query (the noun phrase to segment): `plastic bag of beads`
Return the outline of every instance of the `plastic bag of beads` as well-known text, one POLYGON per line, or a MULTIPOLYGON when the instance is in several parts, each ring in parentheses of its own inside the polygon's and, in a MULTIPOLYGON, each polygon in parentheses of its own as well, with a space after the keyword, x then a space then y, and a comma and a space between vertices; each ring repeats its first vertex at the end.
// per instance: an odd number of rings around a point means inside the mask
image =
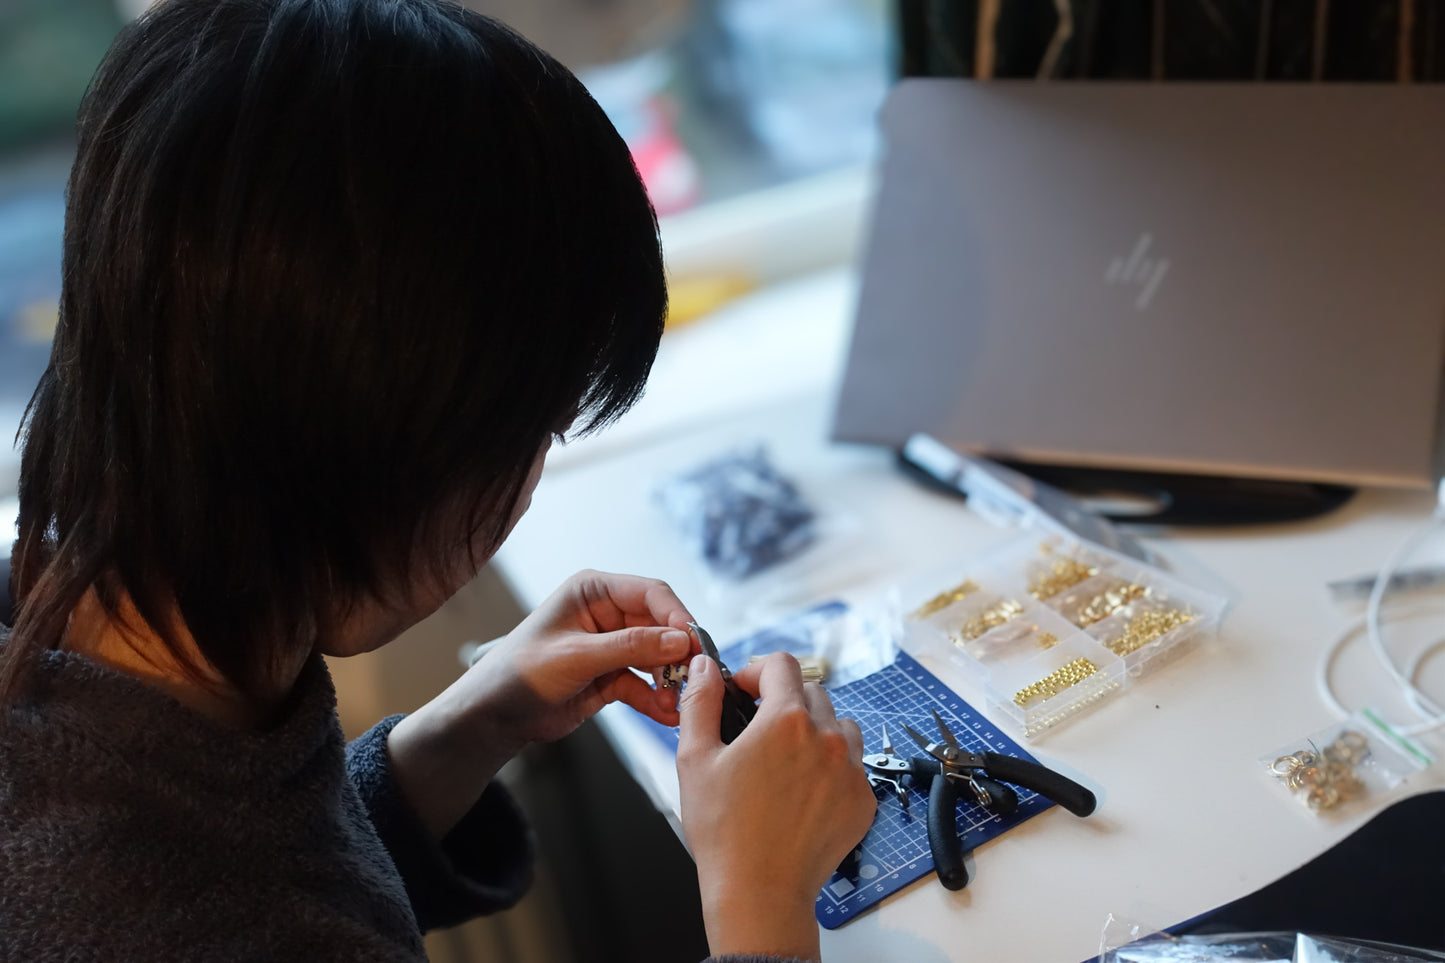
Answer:
POLYGON ((1307 736, 1259 759, 1272 777, 1310 811, 1320 816, 1351 811, 1394 788, 1411 774, 1427 768, 1432 761, 1417 744, 1388 725, 1372 710, 1364 709, 1345 720, 1307 736))
POLYGON ((714 574, 737 580, 792 558, 811 546, 817 536, 817 514, 794 482, 774 467, 765 449, 761 446, 722 455, 662 483, 655 496, 676 528, 714 574))

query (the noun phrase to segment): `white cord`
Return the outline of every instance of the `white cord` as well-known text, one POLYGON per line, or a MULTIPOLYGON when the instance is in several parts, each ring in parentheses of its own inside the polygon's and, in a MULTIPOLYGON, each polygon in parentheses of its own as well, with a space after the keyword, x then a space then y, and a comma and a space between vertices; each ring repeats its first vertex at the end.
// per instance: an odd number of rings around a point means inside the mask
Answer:
POLYGON ((1329 681, 1330 670, 1339 648, 1363 626, 1369 643, 1377 659, 1400 688, 1407 702, 1425 721, 1414 725, 1397 727, 1402 734, 1413 735, 1445 726, 1445 710, 1414 684, 1415 677, 1428 655, 1445 645, 1445 639, 1438 640, 1417 654, 1403 673, 1385 646, 1381 624, 1381 609, 1387 587, 1403 563, 1436 529, 1445 525, 1445 479, 1441 479, 1437 495, 1437 504, 1432 521, 1406 538, 1387 559, 1377 574, 1367 605, 1365 616, 1352 622, 1333 641, 1320 663, 1317 678, 1317 689, 1328 706, 1343 717, 1350 714, 1335 696, 1329 681))
POLYGON ((1434 520, 1402 542, 1378 574, 1367 605, 1365 620, 1368 640, 1377 658, 1400 687, 1412 708, 1421 715, 1434 721, 1434 725, 1445 724, 1445 710, 1414 685, 1413 680, 1399 669, 1384 643, 1381 625, 1381 608, 1387 585, 1406 557, 1413 553, 1423 541, 1445 522, 1445 517, 1438 512, 1434 520))
MULTIPOLYGON (((1366 621, 1363 616, 1349 623, 1335 638, 1318 664, 1316 684, 1320 697, 1331 710, 1341 717, 1348 717, 1353 713, 1341 703, 1334 693, 1329 678, 1333 663, 1341 648, 1355 635, 1365 628, 1366 621)), ((1412 660, 1406 672, 1412 683, 1424 661, 1435 651, 1445 647, 1445 638, 1441 638, 1417 654, 1412 660)), ((1416 617, 1425 614, 1445 614, 1445 601, 1419 604, 1396 614, 1404 618, 1416 617)), ((1416 735, 1445 725, 1445 715, 1426 722, 1410 726, 1396 726, 1396 730, 1406 735, 1416 735)))

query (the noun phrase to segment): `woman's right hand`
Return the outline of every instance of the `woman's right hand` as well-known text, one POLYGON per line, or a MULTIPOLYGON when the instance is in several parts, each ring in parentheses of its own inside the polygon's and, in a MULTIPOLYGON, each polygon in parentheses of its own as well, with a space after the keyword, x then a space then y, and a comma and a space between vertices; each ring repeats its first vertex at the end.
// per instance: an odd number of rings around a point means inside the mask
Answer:
POLYGON ((738 672, 733 678, 746 690, 762 698, 756 716, 740 736, 727 746, 719 735, 724 686, 719 667, 705 655, 693 658, 680 706, 681 725, 678 758, 683 833, 698 867, 708 941, 713 954, 762 953, 818 959, 820 942, 813 908, 820 889, 869 829, 877 803, 862 766, 863 738, 855 721, 836 718, 831 700, 821 686, 803 682, 797 660, 779 653, 738 672))

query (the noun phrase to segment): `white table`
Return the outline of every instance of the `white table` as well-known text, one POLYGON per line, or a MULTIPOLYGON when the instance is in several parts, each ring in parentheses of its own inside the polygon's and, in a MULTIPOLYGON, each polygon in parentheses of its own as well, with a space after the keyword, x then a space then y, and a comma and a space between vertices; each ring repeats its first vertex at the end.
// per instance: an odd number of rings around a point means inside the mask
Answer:
MULTIPOLYGON (((1261 887, 1315 857, 1357 827, 1370 813, 1342 820, 1313 818, 1264 773, 1258 758, 1334 720, 1313 689, 1316 660, 1350 614, 1331 605, 1323 586, 1330 579, 1371 571, 1428 514, 1434 499, 1423 493, 1367 491, 1327 518, 1290 525, 1159 533, 1148 540, 1179 576, 1232 600, 1218 638, 1081 718, 1024 745, 1047 763, 1082 776, 1101 798, 1097 814, 1081 821, 1056 807, 977 850, 968 888, 950 893, 929 876, 839 930, 822 933, 828 960, 1030 960, 1074 963, 1095 954, 1109 913, 1159 928, 1182 921, 1261 887)), ((892 582, 980 552, 1011 535, 977 518, 958 500, 924 490, 898 473, 888 452, 826 442, 832 394, 854 287, 847 272, 834 272, 762 295, 665 340, 653 388, 633 426, 559 454, 544 474, 530 511, 496 559, 521 602, 534 606, 572 572, 586 567, 664 577, 720 644, 820 600, 865 598, 892 582), (750 592, 718 591, 649 498, 655 481, 737 444, 766 441, 777 464, 845 523, 825 559, 786 584, 763 582, 750 592), (762 369, 766 377, 740 382, 739 372, 762 369)), ((664 813, 675 818, 678 791, 671 760, 622 707, 609 707, 601 719, 619 754, 664 813)), ((1393 720, 1414 720, 1358 643, 1337 662, 1338 687, 1348 704, 1374 704, 1393 720)), ((1445 785, 1445 764, 1436 764, 1378 803, 1445 785)), ((1427 639, 1430 626, 1415 622, 1390 630, 1404 655, 1427 639)), ((977 706, 981 695, 945 663, 929 667, 977 706)), ((1445 693, 1445 657, 1427 664, 1426 687, 1445 693)))

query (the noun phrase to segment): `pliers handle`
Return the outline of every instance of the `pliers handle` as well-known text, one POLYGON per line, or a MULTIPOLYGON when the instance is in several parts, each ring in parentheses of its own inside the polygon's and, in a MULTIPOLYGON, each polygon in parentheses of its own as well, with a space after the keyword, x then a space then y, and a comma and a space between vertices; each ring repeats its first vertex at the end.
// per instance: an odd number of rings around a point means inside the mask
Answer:
POLYGON ((728 745, 738 737, 757 712, 757 702, 734 681, 730 670, 720 657, 718 650, 710 635, 696 623, 687 623, 688 629, 698 641, 700 649, 716 663, 723 677, 725 688, 720 730, 721 741, 728 745))
POLYGON ((1093 792, 1071 779, 1034 761, 986 751, 982 755, 983 771, 994 778, 1031 790, 1052 800, 1076 816, 1084 817, 1093 813, 1097 805, 1097 800, 1093 792))
POLYGON ((1052 800, 1077 816, 1089 816, 1095 809, 1098 801, 1092 792, 1073 780, 1034 761, 988 751, 979 753, 962 750, 957 741, 938 713, 934 711, 933 716, 944 742, 932 742, 907 725, 903 728, 927 754, 938 761, 944 772, 961 774, 979 773, 1029 789, 1052 800))
POLYGON ((1012 789, 982 775, 971 772, 948 772, 937 759, 930 756, 901 757, 895 753, 886 726, 883 730, 883 752, 865 755, 863 760, 871 783, 876 786, 891 786, 906 810, 909 798, 901 780, 908 775, 919 789, 927 779, 929 800, 927 818, 927 832, 931 854, 940 883, 950 890, 961 889, 969 882, 961 839, 957 831, 956 805, 960 796, 966 796, 988 811, 1007 816, 1017 810, 1018 800, 1012 789))
POLYGON ((955 812, 958 793, 955 781, 941 772, 931 778, 927 818, 927 835, 936 872, 941 885, 950 890, 961 890, 969 881, 961 838, 958 833, 955 812))
POLYGON ((968 794, 985 809, 1000 815, 1008 815, 1017 810, 1018 799, 1013 790, 992 779, 972 774, 962 776, 946 771, 934 760, 924 756, 916 761, 915 772, 921 773, 931 768, 927 822, 930 850, 940 883, 948 890, 962 889, 969 881, 962 841, 957 829, 956 806, 958 799, 968 794))

